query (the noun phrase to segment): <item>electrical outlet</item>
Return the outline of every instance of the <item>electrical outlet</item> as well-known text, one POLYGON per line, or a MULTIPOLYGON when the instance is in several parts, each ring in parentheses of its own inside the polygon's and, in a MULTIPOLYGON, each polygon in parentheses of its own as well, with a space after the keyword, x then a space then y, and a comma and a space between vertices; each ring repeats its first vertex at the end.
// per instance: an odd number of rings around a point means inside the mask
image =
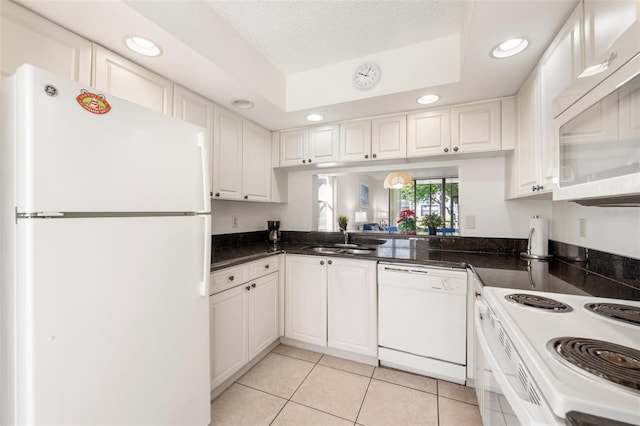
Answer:
POLYGON ((232 215, 232 228, 238 228, 238 216, 236 215, 232 215))
POLYGON ((585 218, 580 218, 579 221, 579 236, 582 237, 586 237, 587 235, 587 219, 585 218))

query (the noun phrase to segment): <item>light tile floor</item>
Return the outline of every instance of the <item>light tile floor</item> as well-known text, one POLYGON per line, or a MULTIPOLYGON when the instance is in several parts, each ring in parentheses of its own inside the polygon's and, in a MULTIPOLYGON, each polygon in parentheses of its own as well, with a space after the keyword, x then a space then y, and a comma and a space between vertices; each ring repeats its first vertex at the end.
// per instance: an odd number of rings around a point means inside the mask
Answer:
POLYGON ((281 345, 270 353, 214 401, 211 408, 212 425, 280 426, 285 425, 328 425, 398 426, 402 425, 465 426, 482 425, 474 389, 444 381, 385 368, 375 367, 330 356, 281 345))

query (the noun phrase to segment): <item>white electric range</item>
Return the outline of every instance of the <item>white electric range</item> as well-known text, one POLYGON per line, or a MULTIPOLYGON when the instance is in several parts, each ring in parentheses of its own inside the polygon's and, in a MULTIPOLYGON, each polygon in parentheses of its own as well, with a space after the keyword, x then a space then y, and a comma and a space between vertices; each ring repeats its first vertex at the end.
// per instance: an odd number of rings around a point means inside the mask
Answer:
POLYGON ((614 425, 623 424, 640 425, 640 302, 635 301, 501 288, 484 287, 482 297, 475 305, 476 353, 483 355, 476 363, 476 386, 481 388, 480 401, 484 425, 532 424, 539 425, 574 424, 614 425), (603 312, 618 318, 603 316, 603 312))

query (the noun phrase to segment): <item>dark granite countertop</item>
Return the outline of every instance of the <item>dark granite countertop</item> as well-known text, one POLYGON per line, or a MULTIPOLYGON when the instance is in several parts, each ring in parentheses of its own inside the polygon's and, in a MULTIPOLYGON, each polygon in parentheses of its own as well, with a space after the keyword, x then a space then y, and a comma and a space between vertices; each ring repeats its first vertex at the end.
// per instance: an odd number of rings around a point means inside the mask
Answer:
POLYGON ((266 243, 246 244, 241 247, 229 248, 213 251, 211 271, 281 253, 386 261, 452 268, 472 268, 485 286, 533 290, 551 292, 589 295, 632 300, 640 300, 640 289, 589 271, 586 264, 581 262, 574 263, 556 259, 549 261, 528 261, 513 253, 494 253, 473 251, 436 249, 425 247, 411 239, 387 239, 360 244, 376 249, 369 254, 350 255, 344 253, 328 254, 315 253, 311 248, 319 244, 301 243, 283 243, 276 246, 266 243))

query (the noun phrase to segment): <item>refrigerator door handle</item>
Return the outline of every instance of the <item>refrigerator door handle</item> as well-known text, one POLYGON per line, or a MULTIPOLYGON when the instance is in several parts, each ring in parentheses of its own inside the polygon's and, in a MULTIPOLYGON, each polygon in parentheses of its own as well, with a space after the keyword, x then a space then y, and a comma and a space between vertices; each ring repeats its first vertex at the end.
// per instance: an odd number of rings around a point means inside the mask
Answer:
POLYGON ((208 215, 197 215, 202 221, 202 237, 203 243, 202 252, 203 256, 202 265, 202 274, 200 277, 200 296, 205 297, 209 297, 209 280, 210 274, 211 252, 211 217, 208 215))
POLYGON ((210 182, 209 178, 210 174, 207 148, 201 134, 199 139, 199 143, 201 154, 202 178, 202 185, 203 207, 203 211, 210 211, 210 206, 208 205, 210 202, 210 188, 209 186, 210 182))

